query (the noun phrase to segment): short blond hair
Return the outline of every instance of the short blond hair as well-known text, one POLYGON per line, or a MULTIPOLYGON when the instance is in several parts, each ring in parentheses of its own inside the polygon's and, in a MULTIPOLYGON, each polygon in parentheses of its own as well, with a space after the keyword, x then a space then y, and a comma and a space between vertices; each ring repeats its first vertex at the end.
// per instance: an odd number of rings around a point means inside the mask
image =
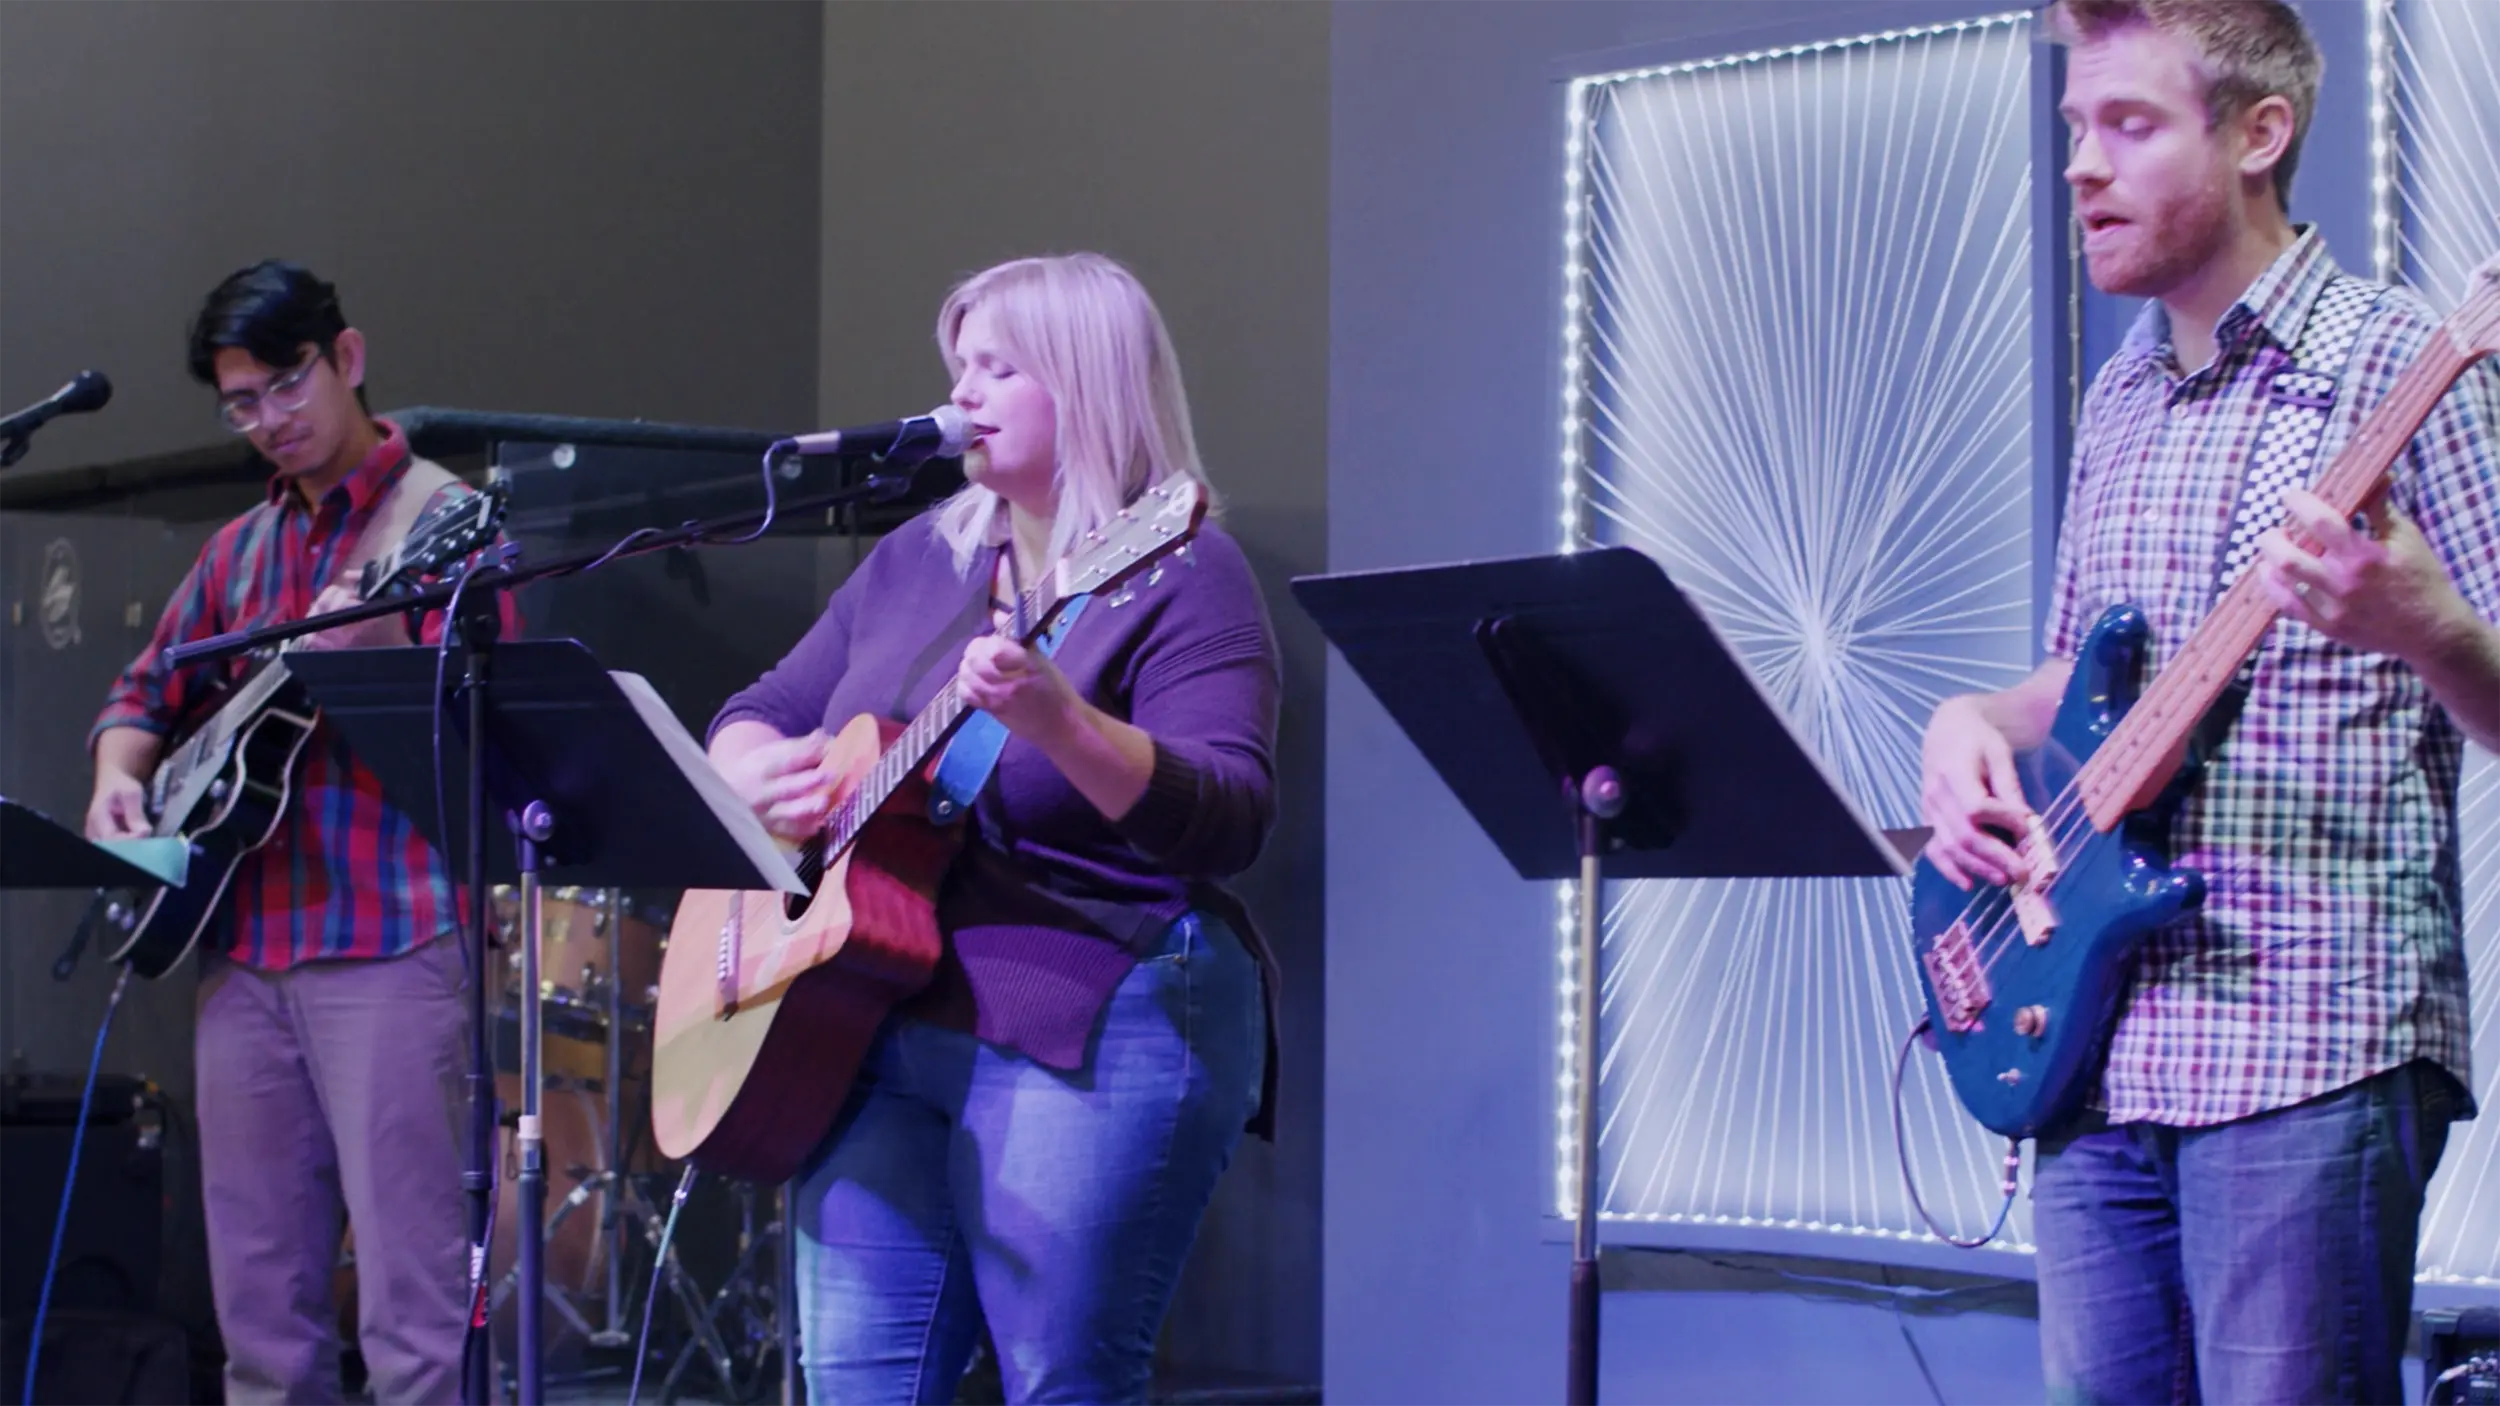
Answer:
MULTIPOLYGON (((972 275, 951 290, 938 315, 935 338, 950 375, 960 377, 964 363, 955 349, 963 322, 975 306, 986 308, 1010 358, 1051 395, 1056 413, 1056 505, 1049 551, 1052 562, 1146 491, 1179 475, 1205 482, 1178 360, 1164 321, 1149 294, 1129 270, 1108 256, 1080 253, 1013 260, 972 275)), ((936 529, 951 547, 958 571, 968 571, 979 549, 990 539, 1003 503, 994 490, 970 483, 941 508, 936 529)))
POLYGON ((2267 96, 2284 96, 2294 111, 2294 132, 2272 174, 2277 195, 2288 211, 2292 178, 2314 115, 2325 61, 2298 12, 2284 0, 2055 0, 2044 13, 2050 39, 2065 44, 2094 42, 2113 31, 2136 24, 2189 39, 2199 51, 2206 81, 2205 99, 2209 128, 2240 114, 2267 96))

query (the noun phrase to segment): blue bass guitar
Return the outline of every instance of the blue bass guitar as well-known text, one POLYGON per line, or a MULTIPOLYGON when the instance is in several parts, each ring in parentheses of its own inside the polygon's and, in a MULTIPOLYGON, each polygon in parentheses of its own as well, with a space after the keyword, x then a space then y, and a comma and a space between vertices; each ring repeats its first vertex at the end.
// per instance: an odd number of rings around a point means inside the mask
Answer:
MULTIPOLYGON (((2144 937, 2202 902, 2203 877, 2171 866, 2163 848, 2171 812, 2195 781, 2191 736, 2278 617, 2254 570, 2242 573, 2151 686, 2137 693, 2150 627, 2135 607, 2117 606, 2101 616, 2086 641, 2045 745, 2017 760, 2030 818, 2025 833, 2007 837, 2023 855, 2029 874, 2021 884, 1962 891, 1923 858, 1916 867, 1912 899, 1913 938, 1934 1035, 1956 1095, 1979 1123, 2010 1138, 2033 1137, 2073 1111, 2093 1088, 2144 937)), ((2312 491, 2348 517, 2382 491, 2388 471, 2444 393, 2473 362, 2500 349, 2500 259, 2479 270, 2473 295, 2443 324, 2335 458, 2312 491)))

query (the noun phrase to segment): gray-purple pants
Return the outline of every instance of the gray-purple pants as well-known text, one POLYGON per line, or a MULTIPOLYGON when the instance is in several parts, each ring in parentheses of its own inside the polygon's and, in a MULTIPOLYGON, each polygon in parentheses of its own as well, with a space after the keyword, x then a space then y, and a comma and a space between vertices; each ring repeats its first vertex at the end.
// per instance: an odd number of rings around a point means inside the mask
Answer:
POLYGON ((361 1347, 379 1403, 447 1403, 459 1400, 465 1301, 465 1206, 461 1189, 468 1018, 463 958, 456 940, 444 936, 393 959, 320 961, 273 973, 213 957, 204 962, 195 1038, 203 1190, 214 1298, 228 1359, 225 1379, 228 1402, 331 1402, 340 1399, 339 1347, 332 1287, 345 1218, 354 1228, 361 1347))

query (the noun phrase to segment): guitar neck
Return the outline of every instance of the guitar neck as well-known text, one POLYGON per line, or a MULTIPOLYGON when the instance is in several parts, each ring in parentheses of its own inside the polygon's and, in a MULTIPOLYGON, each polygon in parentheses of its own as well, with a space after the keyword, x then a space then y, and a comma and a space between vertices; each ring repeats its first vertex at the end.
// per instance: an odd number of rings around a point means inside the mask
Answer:
MULTIPOLYGON (((968 711, 957 692, 955 679, 950 678, 904 730, 885 748, 859 784, 834 815, 825 852, 838 855, 855 840, 859 832, 905 782, 943 746, 963 720, 968 711)), ((1042 585, 1023 592, 1018 616, 1032 624, 1020 640, 1028 645, 1046 632, 1050 612, 1058 602, 1045 600, 1042 585)))
MULTIPOLYGON (((2167 786, 2185 753, 2190 735, 2279 616, 2253 568, 2243 573, 2075 778, 2094 827, 2108 833, 2128 814, 2151 803, 2167 786)), ((2380 491, 2389 471, 2446 391, 2481 354, 2461 344, 2444 325, 2367 417, 2312 490, 2340 516, 2350 517, 2380 491)))
MULTIPOLYGON (((1047 632, 1057 609, 1069 599, 1106 589, 1174 553, 1183 551, 1208 510, 1204 483, 1189 476, 1174 476, 1140 495, 1101 526, 1086 533, 1077 555, 1059 560, 1032 588, 1020 591, 1014 614, 1017 639, 1028 646, 1047 632)), ((823 837, 823 859, 842 853, 912 774, 929 760, 961 724, 966 710, 951 678, 870 767, 858 786, 836 808, 823 837)))
MULTIPOLYGON (((159 768, 157 784, 161 800, 181 790, 192 774, 204 766, 222 765, 227 742, 272 702, 292 677, 284 666, 284 656, 302 645, 305 635, 278 642, 271 660, 242 684, 182 741, 159 768)), ((377 581, 369 565, 358 593, 360 603, 370 601, 377 581)))

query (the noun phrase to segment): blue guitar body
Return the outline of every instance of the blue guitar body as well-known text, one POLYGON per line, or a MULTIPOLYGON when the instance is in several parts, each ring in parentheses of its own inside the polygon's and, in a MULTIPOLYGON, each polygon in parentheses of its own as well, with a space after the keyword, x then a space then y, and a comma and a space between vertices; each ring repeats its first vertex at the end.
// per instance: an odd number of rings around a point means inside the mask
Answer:
POLYGON ((2056 919, 2054 929, 2035 942, 2017 922, 2008 888, 1958 889, 1923 857, 1915 868, 1911 926, 1935 1039, 1957 1096, 1979 1123, 2010 1138, 2033 1137, 2078 1107, 2094 1083, 2144 936, 2202 903, 2203 876, 2171 867, 2162 847, 2171 814, 2197 773, 2193 755, 2156 803, 2130 814, 2111 833, 2096 832, 2083 814, 2069 784, 2138 698, 2149 629, 2141 611, 2122 605, 2103 614, 2084 645, 2046 745, 2017 759, 2030 810, 2048 819, 2059 870, 2043 894, 2056 919))

